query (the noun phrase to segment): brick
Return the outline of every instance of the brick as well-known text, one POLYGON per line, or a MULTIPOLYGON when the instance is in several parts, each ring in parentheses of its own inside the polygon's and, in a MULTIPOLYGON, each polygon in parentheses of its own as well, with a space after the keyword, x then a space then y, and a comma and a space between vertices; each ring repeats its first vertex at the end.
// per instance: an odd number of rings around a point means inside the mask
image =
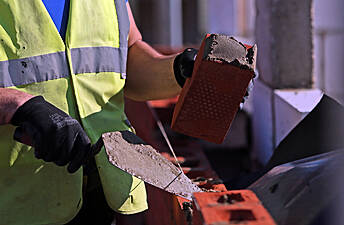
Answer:
POLYGON ((259 55, 257 61, 260 78, 262 80, 273 89, 296 88, 311 88, 313 83, 313 62, 312 21, 313 17, 311 12, 312 8, 312 0, 261 0, 256 2, 257 12, 255 33, 257 44, 259 47, 259 55))
POLYGON ((172 129, 176 131, 190 136, 199 138, 216 143, 222 143, 226 134, 244 96, 250 81, 254 76, 254 68, 256 47, 252 48, 248 50, 244 45, 232 38, 222 35, 207 35, 202 44, 196 59, 192 78, 187 80, 181 93, 175 108, 172 120, 172 129))
POLYGON ((225 224, 229 224, 264 225, 275 225, 274 221, 270 215, 253 192, 248 190, 240 190, 236 191, 231 191, 215 193, 208 193, 206 192, 193 194, 193 208, 194 212, 193 223, 195 225, 202 224, 206 225, 225 224))

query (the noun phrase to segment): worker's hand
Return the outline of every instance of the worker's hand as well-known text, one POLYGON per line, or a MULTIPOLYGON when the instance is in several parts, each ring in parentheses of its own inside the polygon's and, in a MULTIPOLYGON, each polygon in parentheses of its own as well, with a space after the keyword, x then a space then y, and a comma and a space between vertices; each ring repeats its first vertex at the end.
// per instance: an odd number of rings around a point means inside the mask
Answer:
POLYGON ((176 56, 175 60, 174 61, 174 72, 176 80, 181 87, 183 87, 186 80, 188 78, 192 76, 193 69, 195 60, 198 52, 196 49, 192 48, 188 48, 183 51, 183 52, 176 56))
POLYGON ((16 130, 14 139, 25 143, 25 140, 21 140, 20 134, 26 134, 31 139, 32 145, 35 149, 35 155, 38 159, 42 159, 47 162, 53 162, 60 166, 64 166, 68 164, 67 170, 71 173, 75 173, 90 156, 91 152, 90 147, 91 145, 88 137, 77 120, 74 119, 62 111, 46 101, 41 95, 36 97, 32 98, 19 107, 11 119, 11 125, 19 126, 16 130))

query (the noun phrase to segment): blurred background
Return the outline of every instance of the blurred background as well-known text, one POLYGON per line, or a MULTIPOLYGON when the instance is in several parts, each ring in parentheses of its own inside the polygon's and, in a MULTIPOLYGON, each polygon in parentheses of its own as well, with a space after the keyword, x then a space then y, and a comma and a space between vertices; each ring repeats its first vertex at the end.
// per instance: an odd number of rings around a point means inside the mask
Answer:
MULTIPOLYGON (((333 157, 334 161, 329 160, 332 156, 326 156, 320 160, 302 165, 289 174, 281 174, 281 181, 272 177, 272 187, 251 184, 275 166, 333 150, 344 149, 344 115, 343 111, 344 93, 344 0, 153 0, 129 0, 137 24, 145 40, 160 52, 168 54, 178 52, 187 47, 198 48, 206 33, 217 33, 229 35, 246 44, 258 44, 257 77, 254 81, 254 87, 242 110, 238 112, 223 143, 217 144, 182 136, 169 129, 175 100, 150 102, 150 106, 155 110, 162 121, 173 145, 182 149, 200 146, 211 166, 228 189, 253 189, 275 219, 280 224, 343 224, 344 220, 341 216, 344 202, 335 199, 343 199, 341 176, 343 170, 341 166, 334 166, 332 171, 326 164, 335 165, 340 157, 333 157), (279 189, 280 201, 271 200, 271 194, 282 180, 286 185, 279 189), (288 209, 283 208, 282 201, 288 195, 295 197, 288 209), (339 218, 337 223, 328 221, 328 217, 339 218), (187 145, 179 141, 188 139, 187 145), (325 99, 324 94, 331 97, 325 99), (299 182, 299 186, 295 187, 295 183, 299 182)), ((163 140, 158 130, 154 137, 163 140)), ((195 169, 202 170, 201 166, 195 164, 194 170, 199 174, 195 169)), ((194 154, 201 154, 197 149, 194 154)))

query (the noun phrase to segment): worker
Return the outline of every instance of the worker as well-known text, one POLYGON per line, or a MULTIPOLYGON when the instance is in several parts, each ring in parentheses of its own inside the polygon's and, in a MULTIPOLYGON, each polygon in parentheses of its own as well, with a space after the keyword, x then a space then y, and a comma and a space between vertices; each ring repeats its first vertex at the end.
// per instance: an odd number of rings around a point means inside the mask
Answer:
MULTIPOLYGON (((124 113, 124 96, 134 100, 142 101, 172 97, 180 92, 186 77, 190 76, 197 51, 190 48, 179 54, 167 56, 161 55, 143 41, 140 33, 135 24, 129 3, 124 0, 33 0, 29 1, 15 0, 0 0, 0 175, 0 224, 12 225, 49 224, 73 224, 73 219, 80 217, 83 202, 92 206, 92 197, 87 198, 87 190, 96 190, 100 187, 102 195, 105 195, 106 204, 116 216, 117 224, 143 224, 143 212, 148 208, 144 183, 140 180, 125 173, 111 165, 103 150, 95 156, 96 174, 90 173, 86 183, 82 166, 93 157, 89 147, 105 132, 132 129, 124 113), (26 145, 25 136, 29 137, 33 147, 26 145), (97 188, 89 188, 90 184, 97 188)), ((84 214, 84 221, 96 216, 84 214)), ((101 208, 99 204, 92 208, 101 208)))

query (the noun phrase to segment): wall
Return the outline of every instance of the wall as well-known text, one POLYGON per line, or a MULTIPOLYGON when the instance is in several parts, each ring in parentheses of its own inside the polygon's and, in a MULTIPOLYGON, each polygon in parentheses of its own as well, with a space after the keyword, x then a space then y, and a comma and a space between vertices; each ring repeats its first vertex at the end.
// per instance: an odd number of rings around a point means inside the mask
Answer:
POLYGON ((274 150, 283 139, 316 105, 320 100, 322 96, 322 92, 313 88, 313 17, 312 13, 313 9, 312 0, 260 0, 256 2, 256 16, 255 37, 258 47, 258 57, 257 64, 259 72, 259 76, 253 91, 253 111, 252 115, 253 127, 253 149, 252 156, 264 165, 271 156, 274 150))
POLYGON ((315 86, 323 90, 332 97, 343 104, 344 104, 344 73, 343 75, 344 67, 344 10, 344 0, 314 0, 314 29, 315 51, 315 86))

